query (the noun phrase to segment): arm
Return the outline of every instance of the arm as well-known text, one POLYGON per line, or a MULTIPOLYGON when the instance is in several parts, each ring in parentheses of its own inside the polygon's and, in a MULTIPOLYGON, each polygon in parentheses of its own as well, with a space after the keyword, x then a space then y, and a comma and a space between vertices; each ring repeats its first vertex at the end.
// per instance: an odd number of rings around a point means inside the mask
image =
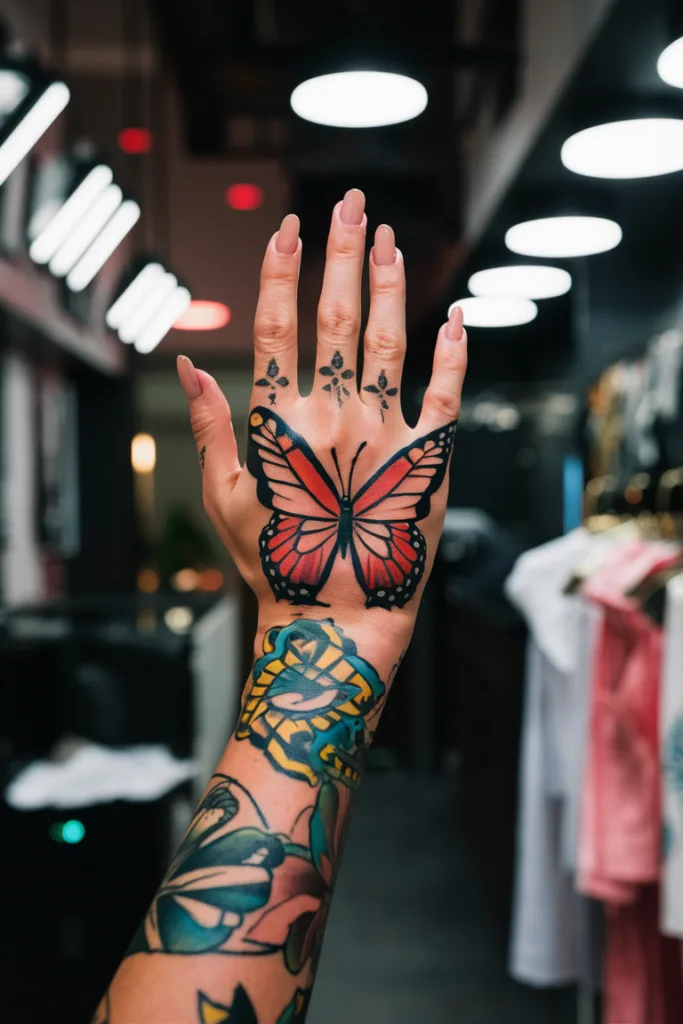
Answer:
POLYGON ((307 401, 294 395, 296 369, 295 300, 300 254, 297 218, 287 217, 266 252, 256 323, 256 369, 247 466, 240 468, 226 402, 212 378, 181 357, 179 368, 202 463, 205 507, 260 601, 254 665, 245 687, 238 724, 151 907, 93 1020, 98 1024, 304 1024, 344 838, 365 755, 409 636, 441 528, 447 494, 447 470, 466 358, 461 314, 457 310, 437 340, 434 374, 417 429, 406 427, 396 401, 403 351, 403 265, 389 228, 379 228, 371 261, 372 308, 367 332, 364 386, 355 388, 355 341, 365 229, 362 194, 353 191, 334 211, 320 313, 316 385, 307 401))

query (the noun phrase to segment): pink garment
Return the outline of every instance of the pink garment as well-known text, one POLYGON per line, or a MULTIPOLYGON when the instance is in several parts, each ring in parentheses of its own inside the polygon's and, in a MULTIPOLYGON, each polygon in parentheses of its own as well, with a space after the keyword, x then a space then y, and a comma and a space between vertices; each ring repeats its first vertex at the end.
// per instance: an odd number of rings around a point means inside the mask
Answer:
POLYGON ((605 609, 596 651, 586 769, 582 794, 578 884, 581 891, 605 902, 609 909, 605 966, 605 1024, 679 1024, 683 1019, 683 1004, 672 994, 668 1003, 664 994, 673 987, 665 963, 665 942, 659 932, 658 919, 652 908, 658 897, 642 887, 657 885, 660 876, 661 806, 659 767, 659 704, 662 646, 662 632, 639 608, 627 592, 649 575, 671 565, 680 558, 680 550, 667 543, 636 540, 617 545, 604 566, 584 584, 582 593, 605 609), (675 1018, 670 1015, 669 1003, 678 1004, 675 1018))

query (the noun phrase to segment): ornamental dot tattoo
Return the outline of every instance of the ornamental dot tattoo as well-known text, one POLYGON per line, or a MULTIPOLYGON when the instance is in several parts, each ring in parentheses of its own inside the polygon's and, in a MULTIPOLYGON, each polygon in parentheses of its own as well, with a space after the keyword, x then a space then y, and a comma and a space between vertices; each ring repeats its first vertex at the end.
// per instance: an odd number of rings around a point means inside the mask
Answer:
POLYGON ((266 371, 266 376, 259 379, 254 382, 256 387, 267 388, 269 389, 267 397, 270 405, 272 406, 276 404, 277 392, 278 388, 283 389, 289 386, 290 381, 286 376, 280 375, 280 368, 275 358, 271 358, 266 371))
POLYGON ((349 369, 344 369, 344 361, 340 352, 336 351, 332 357, 329 365, 321 367, 318 372, 322 376, 331 379, 321 387, 323 390, 331 394, 334 393, 340 408, 342 407, 344 399, 350 397, 350 392, 342 381, 353 379, 355 375, 353 370, 349 369))
POLYGON ((398 392, 398 387, 388 387, 388 379, 384 370, 381 370, 378 376, 376 385, 373 384, 362 387, 365 392, 376 395, 378 400, 382 419, 385 423, 385 411, 389 409, 389 404, 387 399, 395 397, 398 392))

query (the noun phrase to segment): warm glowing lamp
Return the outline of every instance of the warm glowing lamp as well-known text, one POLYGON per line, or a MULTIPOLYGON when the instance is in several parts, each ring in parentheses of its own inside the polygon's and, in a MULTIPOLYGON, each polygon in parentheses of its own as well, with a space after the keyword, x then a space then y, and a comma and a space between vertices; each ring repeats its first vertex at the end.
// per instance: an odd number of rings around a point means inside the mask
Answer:
POLYGON ((145 474, 152 473, 156 464, 156 444, 154 439, 151 435, 144 433, 138 433, 133 439, 131 443, 131 464, 134 471, 139 474, 145 474))
POLYGON ((189 306, 173 325, 175 330, 194 331, 206 331, 218 329, 228 324, 231 317, 230 309, 224 304, 219 302, 206 300, 192 300, 189 306))

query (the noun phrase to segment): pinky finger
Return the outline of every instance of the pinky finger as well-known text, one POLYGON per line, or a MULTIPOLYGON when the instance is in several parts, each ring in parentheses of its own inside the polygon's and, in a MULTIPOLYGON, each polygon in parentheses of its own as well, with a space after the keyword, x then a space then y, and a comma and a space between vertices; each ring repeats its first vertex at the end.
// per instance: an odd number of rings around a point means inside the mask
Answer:
POLYGON ((435 350, 432 375, 424 397, 421 415, 417 430, 421 434, 425 434, 457 419, 460 410, 462 389, 467 367, 467 334, 463 326, 463 313, 461 307, 454 307, 447 323, 440 329, 435 350))

